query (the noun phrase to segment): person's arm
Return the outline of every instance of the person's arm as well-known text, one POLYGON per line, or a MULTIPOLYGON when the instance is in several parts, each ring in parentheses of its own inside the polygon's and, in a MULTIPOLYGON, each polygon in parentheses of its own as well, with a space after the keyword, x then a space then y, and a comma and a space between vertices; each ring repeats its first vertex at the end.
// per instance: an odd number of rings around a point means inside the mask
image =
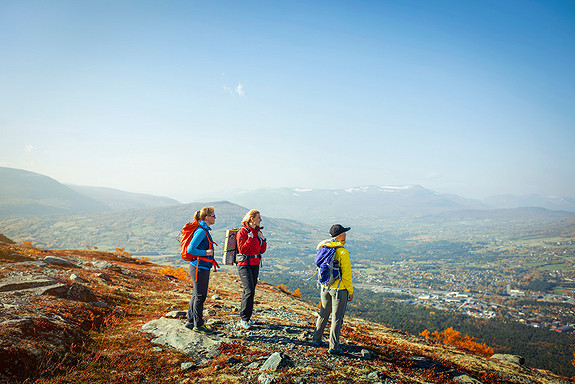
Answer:
POLYGON ((208 253, 206 250, 198 249, 198 247, 207 237, 206 231, 202 227, 198 227, 195 231, 191 241, 188 247, 187 252, 192 255, 205 257, 206 256, 213 256, 213 250, 209 250, 211 254, 208 255, 208 253))
POLYGON ((340 248, 339 252, 341 252, 339 260, 339 263, 342 276, 342 281, 343 285, 348 292, 351 298, 353 298, 353 292, 354 292, 352 280, 351 269, 351 265, 349 251, 344 248, 340 248))
POLYGON ((260 254, 266 253, 265 252, 267 248, 267 240, 261 231, 261 229, 258 233, 258 235, 262 241, 260 245, 260 254))
POLYGON ((238 233, 237 241, 238 249, 239 253, 242 254, 252 256, 257 253, 255 251, 259 245, 259 239, 257 235, 257 231, 254 235, 255 230, 250 231, 252 235, 250 238, 248 231, 244 226, 238 233))

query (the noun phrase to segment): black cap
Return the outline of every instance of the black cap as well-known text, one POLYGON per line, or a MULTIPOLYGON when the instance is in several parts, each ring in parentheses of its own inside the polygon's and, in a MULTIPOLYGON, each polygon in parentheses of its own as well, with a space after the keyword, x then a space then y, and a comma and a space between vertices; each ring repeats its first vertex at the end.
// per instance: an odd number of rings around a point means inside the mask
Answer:
POLYGON ((350 230, 352 228, 348 227, 346 228, 339 224, 334 224, 330 229, 330 231, 329 232, 332 237, 337 237, 337 236, 350 230))

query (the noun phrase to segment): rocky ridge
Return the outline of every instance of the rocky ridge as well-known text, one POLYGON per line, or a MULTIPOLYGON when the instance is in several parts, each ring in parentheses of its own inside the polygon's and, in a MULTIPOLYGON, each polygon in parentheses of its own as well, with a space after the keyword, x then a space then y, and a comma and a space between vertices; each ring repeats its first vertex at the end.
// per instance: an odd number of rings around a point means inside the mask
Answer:
POLYGON ((571 379, 529 367, 519 356, 495 355, 489 358, 360 319, 346 316, 342 333, 343 356, 329 356, 325 347, 317 348, 310 342, 318 307, 264 282, 259 282, 254 317, 256 323, 249 331, 238 327, 238 310, 241 294, 241 284, 232 267, 212 273, 205 313, 206 322, 217 330, 214 335, 200 335, 184 327, 185 313, 191 293, 191 282, 176 278, 177 271, 120 254, 82 250, 49 251, 0 241, 0 383, 34 382, 39 383, 121 382, 125 383, 188 382, 225 383, 439 383, 572 383, 571 379))

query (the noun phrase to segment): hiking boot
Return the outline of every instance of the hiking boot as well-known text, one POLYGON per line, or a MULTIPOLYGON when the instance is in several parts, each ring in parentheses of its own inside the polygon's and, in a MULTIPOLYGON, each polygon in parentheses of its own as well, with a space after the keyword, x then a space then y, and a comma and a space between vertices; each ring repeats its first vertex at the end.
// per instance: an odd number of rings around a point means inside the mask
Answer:
POLYGON ((322 347, 326 344, 321 341, 314 341, 312 342, 313 346, 318 347, 322 347))
POLYGON ((211 334, 214 332, 213 329, 210 328, 205 325, 201 325, 201 326, 193 328, 193 331, 204 334, 211 334))
POLYGON ((248 321, 246 321, 242 319, 241 319, 239 324, 242 328, 246 329, 246 330, 251 328, 251 326, 248 321))
POLYGON ((250 326, 255 324, 255 321, 251 319, 247 321, 250 326))
POLYGON ((194 328, 194 323, 192 322, 187 321, 187 322, 183 325, 187 328, 191 330, 195 329, 194 328))
POLYGON ((343 354, 343 353, 340 349, 334 348, 336 349, 328 349, 328 353, 330 354, 339 356, 343 354))

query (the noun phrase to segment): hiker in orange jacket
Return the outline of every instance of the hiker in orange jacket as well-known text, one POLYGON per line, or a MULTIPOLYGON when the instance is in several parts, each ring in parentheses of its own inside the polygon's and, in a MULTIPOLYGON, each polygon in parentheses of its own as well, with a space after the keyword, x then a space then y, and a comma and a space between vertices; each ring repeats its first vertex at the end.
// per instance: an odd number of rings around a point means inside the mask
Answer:
POLYGON ((261 255, 267 250, 267 241, 262 232, 263 227, 260 226, 262 219, 259 211, 252 209, 245 216, 242 221, 242 227, 237 234, 237 243, 238 253, 237 263, 238 273, 243 285, 243 289, 240 313, 240 326, 248 330, 254 322, 251 318, 253 311, 255 292, 261 261, 261 255))

